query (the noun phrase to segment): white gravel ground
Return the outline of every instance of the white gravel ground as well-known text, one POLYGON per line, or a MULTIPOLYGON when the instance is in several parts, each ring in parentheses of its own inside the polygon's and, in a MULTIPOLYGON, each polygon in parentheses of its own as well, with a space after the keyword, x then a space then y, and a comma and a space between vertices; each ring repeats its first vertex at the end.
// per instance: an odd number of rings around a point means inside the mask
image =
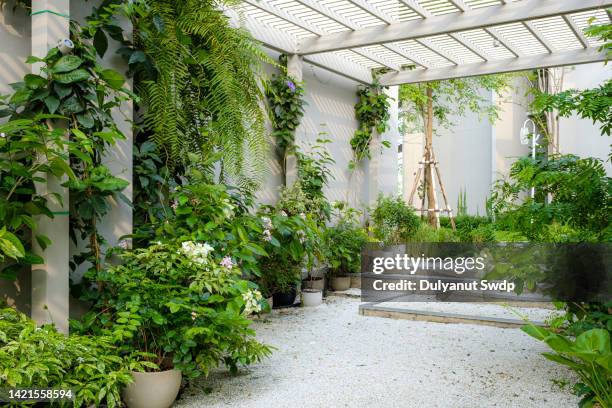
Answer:
POLYGON ((505 329, 475 325, 447 324, 358 316, 359 299, 329 298, 325 304, 311 309, 298 308, 275 311, 255 324, 259 339, 278 348, 269 359, 232 378, 226 371, 218 371, 185 391, 175 407, 221 407, 260 408, 343 407, 360 408, 407 407, 479 408, 488 407, 576 407, 578 399, 566 389, 560 389, 552 380, 572 380, 572 374, 539 355, 546 347, 517 329, 505 329))

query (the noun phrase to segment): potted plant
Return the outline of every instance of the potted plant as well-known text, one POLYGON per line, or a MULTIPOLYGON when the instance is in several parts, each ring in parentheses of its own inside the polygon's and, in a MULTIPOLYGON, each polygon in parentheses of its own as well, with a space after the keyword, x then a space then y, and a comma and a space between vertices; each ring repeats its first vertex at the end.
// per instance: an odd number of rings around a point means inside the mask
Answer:
POLYGON ((269 206, 262 209, 261 219, 264 229, 262 235, 262 245, 267 255, 261 258, 260 263, 261 275, 259 279, 260 285, 269 289, 272 294, 274 307, 281 307, 293 305, 297 294, 297 286, 300 281, 302 268, 305 264, 312 265, 316 248, 318 230, 314 221, 303 214, 297 215, 289 215, 283 210, 279 211, 269 206))
POLYGON ((336 224, 326 229, 324 234, 325 250, 325 258, 329 266, 329 274, 331 278, 331 285, 333 290, 338 291, 348 290, 351 286, 352 276, 355 281, 355 286, 360 283, 359 274, 361 267, 361 248, 368 240, 368 236, 364 229, 360 224, 358 218, 358 212, 353 209, 347 207, 342 203, 338 203, 334 206, 338 212, 336 224))
POLYGON ((157 243, 146 248, 123 252, 119 255, 123 263, 104 270, 88 272, 88 278, 99 289, 93 310, 84 318, 83 329, 91 333, 109 336, 114 339, 123 353, 138 351, 147 353, 145 359, 153 364, 147 373, 133 373, 134 383, 125 388, 123 396, 128 407, 166 408, 172 404, 179 390, 182 378, 191 379, 208 374, 209 370, 223 363, 235 373, 239 364, 249 364, 259 361, 270 353, 270 347, 257 343, 247 315, 261 311, 265 301, 253 283, 241 279, 241 271, 230 257, 215 253, 215 249, 206 243, 173 241, 157 243))

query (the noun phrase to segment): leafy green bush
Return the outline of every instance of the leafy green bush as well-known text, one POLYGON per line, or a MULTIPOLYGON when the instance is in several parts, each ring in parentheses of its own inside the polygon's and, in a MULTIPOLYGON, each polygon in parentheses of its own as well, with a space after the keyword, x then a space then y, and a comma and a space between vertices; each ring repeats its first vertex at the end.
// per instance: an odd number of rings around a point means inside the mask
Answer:
POLYGON ((544 226, 555 222, 566 225, 577 230, 589 230, 603 238, 609 228, 612 211, 612 179, 606 175, 605 169, 601 160, 594 158, 579 158, 573 155, 558 155, 545 160, 526 157, 518 160, 512 165, 510 172, 510 180, 498 183, 492 194, 493 209, 502 228, 517 231, 531 240, 542 241, 548 237, 543 236, 544 226), (529 191, 533 187, 537 193, 535 199, 529 197, 523 200, 518 199, 521 192, 529 191), (548 204, 545 199, 549 194, 554 198, 548 204))
POLYGON ((35 323, 25 315, 10 308, 2 308, 0 312, 0 382, 5 386, 19 388, 47 388, 70 389, 74 391, 74 407, 106 404, 109 407, 121 407, 121 389, 133 380, 130 371, 143 371, 147 363, 137 361, 138 354, 131 354, 121 357, 117 348, 112 343, 110 338, 97 336, 65 335, 57 332, 53 326, 49 325, 38 328, 35 323))
POLYGON ((0 278, 14 279, 18 270, 27 265, 42 263, 43 259, 33 253, 29 244, 32 235, 43 249, 51 243, 48 238, 36 231, 36 216, 54 217, 48 206, 47 197, 41 195, 36 192, 35 183, 44 180, 48 176, 62 177, 66 175, 74 179, 74 172, 67 166, 68 154, 67 149, 73 150, 74 145, 65 140, 64 130, 50 130, 44 120, 58 117, 46 115, 39 115, 31 119, 16 119, 0 125, 0 265, 6 262, 0 269, 0 278))
POLYGON ((418 227, 414 233, 406 242, 425 242, 423 243, 432 242, 459 242, 459 238, 455 232, 452 229, 443 227, 436 229, 430 225, 425 223, 421 223, 418 227))
POLYGON ((258 282, 267 296, 277 293, 284 293, 301 280, 301 271, 304 266, 310 268, 313 264, 315 258, 320 252, 320 232, 315 221, 309 216, 303 214, 299 215, 289 215, 283 210, 276 209, 272 207, 263 207, 260 214, 264 230, 261 236, 261 242, 267 255, 259 259, 261 274, 258 282))
POLYGON ((234 373, 239 364, 247 365, 259 361, 270 353, 270 348, 257 342, 247 316, 251 313, 260 311, 265 304, 254 283, 240 279, 241 271, 231 257, 226 255, 219 263, 212 255, 218 251, 209 245, 190 241, 178 241, 165 244, 155 244, 147 248, 124 252, 120 255, 123 264, 99 271, 88 271, 89 278, 98 283, 98 298, 91 311, 84 318, 82 323, 73 326, 83 332, 109 336, 117 343, 122 352, 143 351, 153 354, 153 362, 162 369, 180 369, 186 377, 192 378, 208 374, 209 370, 223 362, 234 373))
POLYGON ((413 209, 405 204, 403 200, 399 197, 393 197, 381 195, 378 196, 376 206, 371 212, 371 219, 373 232, 376 239, 380 240, 386 244, 395 244, 405 242, 409 240, 419 227, 420 223, 419 217, 415 214, 413 209))
POLYGON ((343 276, 352 273, 358 273, 361 269, 361 250, 363 245, 369 241, 369 237, 362 225, 360 224, 355 211, 351 209, 345 209, 341 206, 336 206, 339 212, 336 224, 325 229, 323 233, 324 251, 324 259, 329 265, 330 274, 343 276))
POLYGON ((579 377, 581 381, 575 388, 583 398, 580 404, 581 407, 595 407, 597 403, 602 408, 612 407, 612 357, 610 333, 603 329, 593 329, 583 332, 574 339, 555 333, 551 330, 533 325, 527 325, 521 329, 531 336, 546 343, 555 353, 542 353, 547 359, 566 366, 573 370, 579 377))

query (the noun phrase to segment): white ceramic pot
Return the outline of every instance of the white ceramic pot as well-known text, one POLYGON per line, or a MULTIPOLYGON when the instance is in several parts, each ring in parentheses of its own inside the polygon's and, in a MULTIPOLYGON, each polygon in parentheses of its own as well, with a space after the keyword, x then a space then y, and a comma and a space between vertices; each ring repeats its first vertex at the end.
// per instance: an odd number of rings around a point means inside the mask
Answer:
POLYGON ((124 388, 123 393, 123 400, 129 408, 169 408, 174 402, 178 394, 181 385, 182 373, 178 370, 168 370, 160 372, 131 372, 135 381, 124 388))
POLYGON ((361 275, 360 273, 350 274, 350 287, 353 288, 361 288, 361 275))
POLYGON ((348 290, 351 286, 351 278, 348 276, 338 276, 332 278, 331 284, 334 291, 344 291, 348 290))
POLYGON ((307 307, 312 307, 320 305, 322 302, 322 290, 314 289, 303 289, 301 294, 302 298, 302 306, 307 307))

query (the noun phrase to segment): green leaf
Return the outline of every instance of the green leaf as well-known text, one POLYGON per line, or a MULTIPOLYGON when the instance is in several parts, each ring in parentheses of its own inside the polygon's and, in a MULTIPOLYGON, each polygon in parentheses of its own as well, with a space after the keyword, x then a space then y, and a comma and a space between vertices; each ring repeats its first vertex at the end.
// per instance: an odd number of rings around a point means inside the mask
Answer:
POLYGON ((60 58, 50 70, 50 72, 55 74, 59 73, 63 73, 75 70, 83 63, 82 59, 74 55, 65 55, 60 58))
POLYGON ((44 102, 49 112, 49 113, 54 114, 57 110, 59 106, 60 102, 56 97, 52 96, 47 96, 49 97, 45 98, 44 102))
POLYGON ((105 54, 108 48, 108 40, 105 33, 104 32, 101 28, 98 28, 95 33, 94 36, 93 40, 93 44, 96 50, 96 51, 101 58, 104 57, 105 54))
POLYGON ((116 90, 122 89, 121 88, 125 82, 125 80, 121 74, 114 70, 110 69, 106 69, 101 72, 101 78, 106 81, 109 86, 116 90))
POLYGON ((40 88, 46 85, 48 81, 44 78, 38 75, 31 74, 27 74, 24 78, 24 82, 27 88, 32 89, 32 90, 40 88))
POLYGON ((69 84, 77 82, 84 81, 90 78, 89 72, 83 69, 78 69, 70 72, 55 74, 53 77, 54 80, 61 84, 69 84))

